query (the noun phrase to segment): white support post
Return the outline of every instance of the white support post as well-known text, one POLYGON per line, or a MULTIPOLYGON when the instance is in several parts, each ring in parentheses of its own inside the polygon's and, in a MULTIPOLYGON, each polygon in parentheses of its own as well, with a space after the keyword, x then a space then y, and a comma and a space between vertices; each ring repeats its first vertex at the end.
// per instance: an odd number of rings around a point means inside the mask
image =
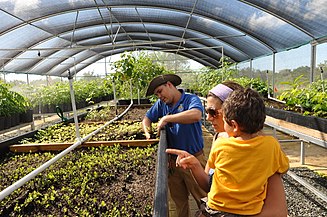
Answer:
POLYGON ((275 98, 275 80, 276 66, 276 60, 275 53, 273 53, 273 62, 272 67, 273 65, 272 80, 272 88, 273 90, 272 97, 275 98))
POLYGON ((323 72, 324 72, 322 67, 320 67, 320 78, 322 82, 321 83, 322 87, 322 91, 325 92, 324 80, 323 76, 323 72))
POLYGON ((314 73, 316 65, 316 49, 317 51, 316 47, 318 43, 316 41, 312 41, 311 44, 311 54, 310 69, 310 82, 311 84, 314 80, 314 73))
POLYGON ((269 78, 269 70, 267 70, 266 73, 267 84, 268 98, 270 98, 270 84, 269 81, 270 83, 269 78))
POLYGON ((49 77, 50 76, 46 75, 46 81, 48 87, 49 85, 49 77))
POLYGON ((132 89, 132 79, 130 79, 130 92, 131 104, 133 104, 133 100, 132 89))
POLYGON ((253 61, 254 60, 250 59, 250 77, 253 78, 253 61))
POLYGON ((75 96, 73 86, 73 77, 71 75, 70 71, 68 71, 68 76, 70 88, 71 100, 73 112, 73 116, 75 125, 76 133, 76 137, 78 141, 81 141, 81 137, 80 135, 78 122, 76 106, 75 100, 75 96))
POLYGON ((113 88, 114 102, 115 110, 116 116, 118 114, 117 107, 116 91, 115 82, 114 77, 112 81, 113 83, 113 88))

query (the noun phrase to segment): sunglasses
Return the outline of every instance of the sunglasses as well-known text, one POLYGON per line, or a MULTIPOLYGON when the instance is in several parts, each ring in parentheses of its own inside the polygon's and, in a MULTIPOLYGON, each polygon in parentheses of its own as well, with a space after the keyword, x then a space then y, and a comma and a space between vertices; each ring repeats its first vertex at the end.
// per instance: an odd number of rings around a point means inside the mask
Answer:
POLYGON ((206 113, 213 117, 217 117, 219 115, 219 111, 213 108, 208 108, 204 111, 206 111, 206 113))

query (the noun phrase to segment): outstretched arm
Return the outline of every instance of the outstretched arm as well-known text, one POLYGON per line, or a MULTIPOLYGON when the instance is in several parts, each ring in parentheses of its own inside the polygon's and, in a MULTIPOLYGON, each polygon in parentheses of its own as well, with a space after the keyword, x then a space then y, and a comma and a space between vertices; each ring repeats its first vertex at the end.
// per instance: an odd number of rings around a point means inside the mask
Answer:
POLYGON ((166 153, 178 155, 177 159, 176 160, 176 166, 180 166, 184 169, 191 169, 193 175, 199 185, 204 191, 209 192, 210 188, 209 183, 209 177, 205 172, 198 159, 194 156, 185 151, 180 150, 176 149, 166 149, 166 153))

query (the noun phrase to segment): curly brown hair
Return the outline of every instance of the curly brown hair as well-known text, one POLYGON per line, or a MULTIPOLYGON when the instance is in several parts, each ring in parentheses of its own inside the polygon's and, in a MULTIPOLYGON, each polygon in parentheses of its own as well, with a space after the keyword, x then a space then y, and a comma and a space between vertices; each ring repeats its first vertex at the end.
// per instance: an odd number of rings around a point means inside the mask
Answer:
POLYGON ((233 91, 225 101, 222 107, 225 119, 227 123, 231 125, 231 121, 233 120, 237 122, 243 132, 251 134, 259 131, 263 128, 266 116, 264 102, 262 98, 258 92, 250 88, 244 89, 238 89, 233 91))

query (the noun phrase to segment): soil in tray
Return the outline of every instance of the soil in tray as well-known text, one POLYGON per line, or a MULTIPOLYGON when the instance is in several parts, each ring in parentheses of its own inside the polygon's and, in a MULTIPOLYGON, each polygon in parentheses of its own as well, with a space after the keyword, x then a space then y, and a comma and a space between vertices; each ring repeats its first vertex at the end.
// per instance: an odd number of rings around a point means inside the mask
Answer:
MULTIPOLYGON (((106 121, 105 122, 113 119, 118 115, 123 113, 127 107, 117 107, 117 113, 115 107, 112 106, 108 106, 101 109, 94 110, 88 113, 85 119, 85 122, 106 121)), ((133 107, 119 120, 129 120, 142 121, 149 107, 133 107)))
MULTIPOLYGON (((152 216, 155 180, 156 147, 138 148, 125 148, 118 146, 106 147, 82 149, 73 151, 32 180, 28 182, 20 188, 0 202, 0 216, 49 216, 47 215, 59 216, 152 216)), ((39 153, 17 154, 9 153, 1 159, 0 170, 0 191, 1 191, 39 166, 53 157, 57 153, 39 153)))
MULTIPOLYGON (((128 140, 145 139, 144 133, 140 121, 116 121, 106 127, 98 133, 92 137, 87 141, 105 141, 128 140)), ((67 124, 61 123, 49 127, 43 130, 38 131, 33 138, 28 138, 20 141, 21 144, 36 143, 54 143, 75 142, 75 126, 73 123, 67 124)), ((89 123, 80 123, 79 127, 80 133, 82 138, 104 125, 104 122, 89 123)), ((153 132, 150 138, 154 139, 157 138, 156 125, 157 124, 153 124, 153 132)))

